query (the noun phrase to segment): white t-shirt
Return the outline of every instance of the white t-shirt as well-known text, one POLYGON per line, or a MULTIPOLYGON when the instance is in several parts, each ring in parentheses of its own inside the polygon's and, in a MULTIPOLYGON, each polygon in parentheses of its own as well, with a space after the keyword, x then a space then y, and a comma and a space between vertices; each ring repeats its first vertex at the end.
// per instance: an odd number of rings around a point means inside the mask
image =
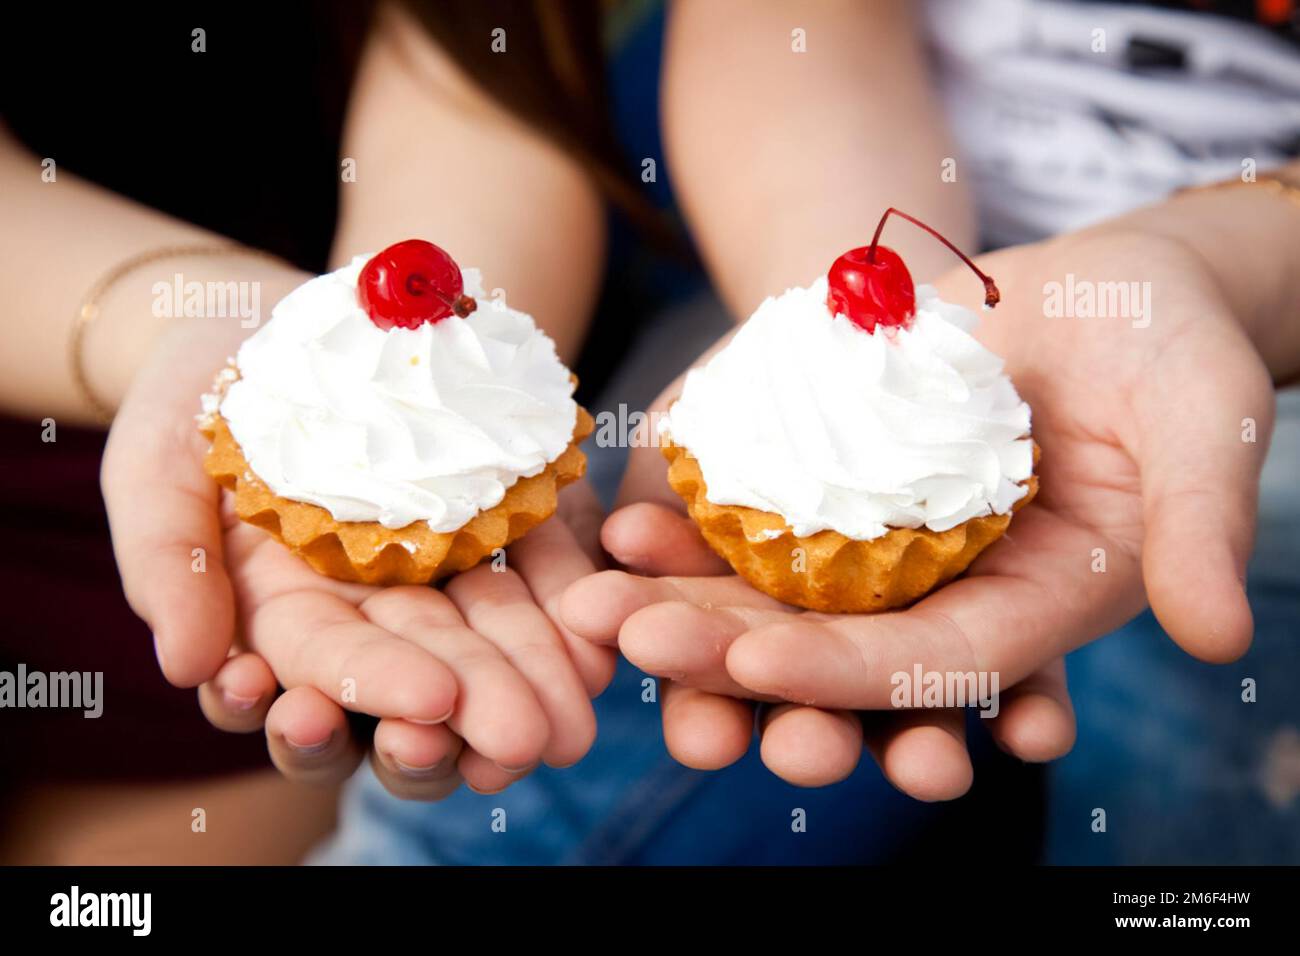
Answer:
POLYGON ((1076 229, 1160 198, 1181 187, 1239 177, 1245 167, 1261 172, 1291 160, 1300 145, 1300 48, 1259 26, 1216 16, 1135 4, 1062 2, 1058 0, 927 0, 922 9, 936 61, 939 84, 960 149, 959 167, 974 185, 986 239, 996 245, 1014 244, 1076 229))

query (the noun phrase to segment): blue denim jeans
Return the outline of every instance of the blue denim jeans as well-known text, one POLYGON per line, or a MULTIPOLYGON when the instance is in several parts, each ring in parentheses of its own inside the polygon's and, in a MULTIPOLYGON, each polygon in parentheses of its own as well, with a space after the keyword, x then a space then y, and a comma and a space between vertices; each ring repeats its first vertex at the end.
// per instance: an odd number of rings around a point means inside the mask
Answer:
POLYGON ((1300 671, 1300 577, 1292 570, 1286 580, 1257 563, 1248 591, 1257 631, 1252 649, 1241 661, 1225 666, 1204 665, 1185 654, 1166 636, 1149 611, 1116 633, 1073 654, 1069 660, 1069 678, 1078 716, 1079 736, 1072 754, 1050 767, 1049 796, 1051 809, 1046 854, 1047 862, 1081 864, 1300 864, 1300 697, 1294 686, 1300 671), (1095 808, 1106 810, 1106 832, 1093 832, 1091 822, 1095 808), (1246 701, 1248 680, 1255 682, 1254 702, 1246 701))

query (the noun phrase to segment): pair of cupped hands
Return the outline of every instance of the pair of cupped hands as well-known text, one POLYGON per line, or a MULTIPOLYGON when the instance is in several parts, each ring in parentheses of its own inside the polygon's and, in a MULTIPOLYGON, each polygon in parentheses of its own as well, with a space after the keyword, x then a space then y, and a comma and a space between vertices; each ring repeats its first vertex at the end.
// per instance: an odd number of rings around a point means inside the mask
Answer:
MULTIPOLYGON (((482 565, 435 587, 370 587, 321 577, 259 530, 238 521, 201 465, 206 444, 193 425, 197 399, 231 349, 202 328, 178 329, 163 339, 120 409, 105 453, 103 483, 126 598, 152 629, 164 675, 177 686, 199 686, 203 712, 220 729, 248 733, 264 726, 272 760, 290 778, 334 782, 350 774, 367 753, 382 784, 401 798, 440 800, 464 784, 481 793, 500 792, 541 764, 565 768, 585 756, 598 731, 591 702, 611 681, 618 652, 659 680, 658 696, 667 751, 689 767, 720 770, 747 752, 757 727, 765 766, 792 784, 820 787, 845 778, 868 750, 895 786, 924 801, 959 797, 973 776, 961 710, 893 708, 890 700, 895 672, 999 672, 1000 710, 986 725, 999 747, 1025 761, 1046 761, 1067 753, 1076 733, 1063 656, 1126 622, 1149 603, 1171 638, 1198 659, 1233 660, 1248 648, 1253 625, 1242 582, 1253 536, 1258 475, 1271 427, 1274 389, 1268 372, 1197 255, 1175 241, 1123 233, 1068 238, 1006 250, 980 259, 1002 288, 1002 305, 982 317, 978 337, 999 356, 1033 414, 1033 435, 1042 449, 1040 495, 962 577, 905 610, 873 615, 829 615, 787 607, 751 588, 708 548, 665 481, 666 464, 656 447, 634 447, 617 508, 606 517, 585 483, 563 490, 560 511, 508 549, 505 571, 482 565), (1124 318, 1047 318, 1043 287, 1071 273, 1079 280, 1151 282, 1154 308, 1147 325, 1124 318), (1245 418, 1257 422, 1258 441, 1242 441, 1245 418)), ((980 290, 963 266, 936 283, 943 298, 970 304, 980 290)), ((654 405, 661 410, 680 390, 680 379, 654 405)))

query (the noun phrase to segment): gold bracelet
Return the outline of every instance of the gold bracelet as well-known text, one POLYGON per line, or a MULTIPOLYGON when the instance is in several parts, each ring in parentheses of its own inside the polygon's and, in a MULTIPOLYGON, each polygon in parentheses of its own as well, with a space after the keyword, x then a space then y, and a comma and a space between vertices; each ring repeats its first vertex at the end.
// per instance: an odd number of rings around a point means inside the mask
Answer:
POLYGON ((100 299, 118 282, 132 272, 144 266, 169 258, 220 255, 241 255, 277 261, 282 261, 269 253, 228 243, 220 244, 209 243, 161 247, 143 252, 116 265, 100 278, 86 295, 76 314, 69 336, 69 361, 74 385, 99 422, 106 425, 112 422, 114 410, 98 397, 90 383, 84 364, 83 346, 87 329, 100 315, 100 299))
POLYGON ((1273 175, 1266 175, 1254 181, 1235 179, 1195 186, 1185 187, 1176 191, 1174 195, 1178 196, 1203 192, 1224 190, 1245 187, 1262 187, 1295 204, 1300 206, 1300 186, 1273 175))

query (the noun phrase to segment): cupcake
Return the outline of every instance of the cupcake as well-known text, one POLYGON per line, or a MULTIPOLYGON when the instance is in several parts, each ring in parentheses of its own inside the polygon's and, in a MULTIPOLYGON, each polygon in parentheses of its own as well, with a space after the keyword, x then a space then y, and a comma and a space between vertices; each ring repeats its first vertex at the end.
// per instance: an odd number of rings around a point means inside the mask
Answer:
POLYGON ((447 253, 427 241, 407 240, 304 283, 276 305, 267 324, 245 341, 203 401, 200 428, 212 443, 204 464, 208 473, 232 492, 238 517, 269 532, 319 572, 337 579, 375 584, 424 583, 472 567, 555 513, 559 488, 583 476, 586 461, 578 445, 592 430, 592 419, 573 399, 576 381, 557 356, 554 343, 527 314, 508 307, 503 297, 486 298, 477 269, 460 269, 447 253))
POLYGON ((958 253, 985 283, 987 309, 999 301, 997 286, 946 240, 910 216, 887 210, 870 246, 853 249, 835 261, 827 276, 764 301, 723 350, 687 376, 682 393, 659 424, 662 449, 670 464, 668 478, 709 544, 750 584, 783 602, 828 613, 874 612, 909 604, 964 571, 979 553, 1005 533, 1015 511, 1036 494, 1036 448, 1030 436, 1030 410, 1003 371, 1003 362, 973 338, 977 315, 939 298, 932 286, 915 286, 901 256, 879 243, 881 229, 891 213, 917 223, 958 253))

